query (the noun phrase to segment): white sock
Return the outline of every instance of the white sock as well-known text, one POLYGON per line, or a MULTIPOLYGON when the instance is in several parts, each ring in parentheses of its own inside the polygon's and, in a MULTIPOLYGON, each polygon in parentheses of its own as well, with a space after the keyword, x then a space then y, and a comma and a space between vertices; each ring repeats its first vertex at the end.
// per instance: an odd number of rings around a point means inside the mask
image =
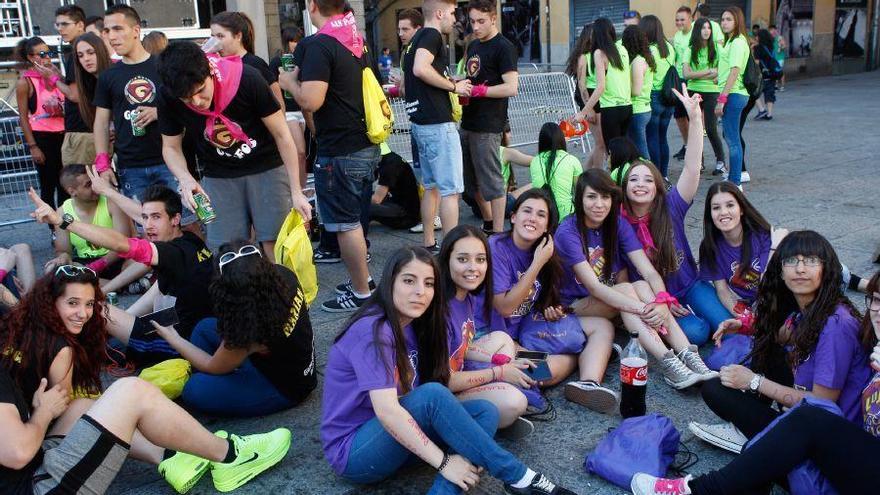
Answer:
POLYGON ((512 485, 515 488, 524 488, 530 485, 533 479, 537 473, 529 468, 527 470, 523 477, 517 482, 512 485))
POLYGON ((371 295, 369 292, 365 294, 362 294, 355 291, 353 291, 353 293, 357 298, 364 299, 370 297, 371 295))

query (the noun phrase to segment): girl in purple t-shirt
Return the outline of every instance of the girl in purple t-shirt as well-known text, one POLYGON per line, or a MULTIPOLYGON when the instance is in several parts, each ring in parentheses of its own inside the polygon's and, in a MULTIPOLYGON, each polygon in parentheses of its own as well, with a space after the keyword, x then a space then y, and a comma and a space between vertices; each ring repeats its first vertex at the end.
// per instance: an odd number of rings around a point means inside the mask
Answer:
MULTIPOLYGON (((660 362, 665 381, 677 389, 681 389, 716 376, 704 364, 695 346, 691 345, 667 308, 665 287, 662 279, 650 263, 632 229, 619 220, 621 191, 606 171, 592 168, 581 175, 576 183, 574 214, 565 220, 556 231, 556 246, 565 267, 562 291, 575 314, 610 324, 609 319, 620 315, 627 330, 639 334, 639 340, 648 352, 660 362), (645 279, 628 284, 626 269, 622 259, 625 255, 645 279)), ((565 394, 568 399, 594 409, 596 389, 605 370, 606 354, 595 361, 602 364, 594 371, 598 381, 583 380, 566 384, 565 394)), ((586 374, 582 366, 581 375, 586 374)))
POLYGON ((727 317, 726 309, 720 304, 710 283, 698 280, 697 266, 688 243, 685 230, 685 218, 699 186, 703 127, 699 106, 701 97, 698 93, 690 97, 685 90, 685 95, 678 94, 690 116, 687 149, 684 167, 677 183, 667 194, 664 187, 663 177, 653 164, 645 160, 634 161, 624 176, 623 182, 625 191, 622 215, 635 231, 653 265, 663 278, 666 288, 677 300, 669 305, 669 309, 675 317, 690 342, 698 346, 706 343, 712 330, 707 320, 719 323, 727 317))
MULTIPOLYGON (((686 494, 701 495, 721 493, 748 493, 766 490, 774 481, 782 479, 793 470, 801 468, 805 461, 811 461, 828 483, 840 493, 874 493, 877 488, 877 474, 880 470, 880 373, 862 391, 859 412, 862 417, 856 422, 834 414, 814 405, 802 404, 767 431, 735 460, 723 468, 699 476, 674 479, 661 479, 645 473, 637 473, 632 480, 631 489, 635 495, 682 495, 686 494)), ((871 353, 871 367, 880 372, 880 346, 877 341, 880 334, 880 273, 876 273, 867 286, 866 310, 858 340, 863 350, 871 353)), ((814 485, 814 491, 819 492, 819 487, 814 485)))
POLYGON ((542 475, 531 470, 511 454, 497 445, 493 439, 498 423, 498 412, 493 404, 484 400, 459 402, 446 387, 449 377, 445 300, 438 263, 423 247, 400 248, 386 262, 382 279, 373 296, 352 317, 329 351, 325 373, 321 433, 325 456, 337 474, 354 483, 374 483, 387 478, 415 459, 420 459, 439 470, 432 490, 445 493, 454 493, 471 488, 479 482, 480 469, 470 461, 475 460, 492 475, 504 482, 509 493, 540 493, 570 495, 570 491, 557 487, 542 475))
MULTIPOLYGON (((780 413, 769 406, 772 400, 790 409, 808 394, 836 402, 847 419, 857 421, 859 417, 859 397, 870 376, 866 352, 860 343, 858 313, 840 289, 841 270, 837 255, 827 240, 814 231, 796 231, 785 237, 770 260, 764 277, 760 283, 755 307, 754 340, 749 366, 731 365, 722 367, 720 378, 705 382, 701 394, 711 410, 729 423, 715 425, 691 423, 690 428, 695 435, 715 445, 738 452, 746 441, 765 428, 780 413), (742 394, 741 391, 751 391, 757 395, 742 394)), ((742 320, 727 320, 716 335, 719 339, 723 333, 743 331, 742 320)))
POLYGON ((486 399, 496 405, 500 416, 498 428, 506 428, 520 419, 525 430, 533 430, 531 423, 521 418, 528 406, 527 398, 518 387, 529 389, 535 382, 523 370, 529 367, 529 360, 515 360, 516 344, 506 332, 497 329, 478 337, 476 312, 481 313, 482 321, 491 321, 493 312, 492 277, 486 277, 492 267, 488 242, 484 233, 472 225, 459 225, 446 234, 438 257, 448 304, 447 323, 449 344, 450 390, 462 400, 486 399))

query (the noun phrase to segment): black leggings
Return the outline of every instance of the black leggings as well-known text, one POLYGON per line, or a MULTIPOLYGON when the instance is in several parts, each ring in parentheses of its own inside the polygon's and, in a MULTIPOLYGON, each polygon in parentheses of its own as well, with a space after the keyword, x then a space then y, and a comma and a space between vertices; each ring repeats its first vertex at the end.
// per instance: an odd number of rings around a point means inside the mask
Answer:
POLYGON ((778 423, 764 436, 723 468, 700 476, 688 483, 694 495, 747 493, 767 486, 775 480, 783 478, 793 469, 806 460, 812 460, 821 472, 840 493, 874 493, 878 488, 877 476, 880 471, 880 440, 865 431, 858 425, 817 407, 805 405, 799 407, 778 423))
POLYGON ((612 139, 617 137, 626 136, 632 115, 632 105, 624 105, 626 106, 604 107, 601 108, 601 128, 606 151, 609 149, 608 145, 612 139))
MULTIPOLYGON (((751 438, 760 432, 781 414, 771 407, 772 400, 763 396, 729 388, 721 384, 720 378, 715 378, 704 383, 701 390, 702 396, 708 407, 719 417, 734 424, 746 437, 751 438)), ((785 386, 793 386, 794 378, 782 352, 778 356, 774 358, 765 374, 768 379, 785 386)))
POLYGON ((746 105, 743 110, 741 114, 739 126, 741 146, 742 147, 743 165, 742 170, 743 172, 747 171, 746 164, 746 144, 743 135, 743 129, 749 113, 753 109, 758 98, 750 96, 746 105))
POLYGON ((723 144, 717 128, 717 122, 718 118, 715 114, 715 110, 719 93, 708 93, 698 92, 702 98, 701 107, 703 111, 704 125, 706 133, 708 137, 717 161, 725 161, 725 154, 723 144))
POLYGON ((60 174, 62 167, 61 149, 64 137, 64 132, 51 132, 33 131, 33 138, 45 157, 45 162, 41 164, 35 164, 38 174, 41 199, 54 208, 58 207, 69 197, 60 183, 60 174))

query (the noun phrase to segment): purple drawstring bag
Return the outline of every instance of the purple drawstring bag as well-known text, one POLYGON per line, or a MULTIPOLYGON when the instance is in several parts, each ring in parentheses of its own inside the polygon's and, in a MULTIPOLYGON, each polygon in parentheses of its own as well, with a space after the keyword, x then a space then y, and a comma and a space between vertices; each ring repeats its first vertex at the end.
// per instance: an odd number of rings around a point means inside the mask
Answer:
MULTIPOLYGON (((804 461, 788 473, 789 491, 792 495, 838 495, 837 491, 812 461, 804 461)), ((836 403, 829 400, 807 396, 801 402, 778 417, 748 442, 742 450, 746 450, 774 427, 780 421, 797 408, 806 404, 823 409, 838 416, 843 416, 842 411, 836 403)))
POLYGON ((679 450, 680 434, 669 418, 657 413, 651 413, 644 416, 627 418, 616 428, 609 432, 599 443, 594 451, 586 457, 584 467, 587 472, 595 474, 620 487, 629 490, 632 478, 638 471, 660 477, 664 476, 679 450))
POLYGON ((720 371, 721 367, 734 364, 744 364, 745 359, 751 351, 752 345, 752 338, 747 335, 736 334, 723 339, 720 347, 714 349, 705 361, 707 366, 714 371, 720 371))
POLYGON ((584 348, 586 344, 586 336, 577 317, 568 315, 556 321, 548 321, 538 312, 534 312, 521 320, 520 327, 519 343, 525 348, 530 350, 546 352, 552 355, 565 354, 579 354, 584 348))

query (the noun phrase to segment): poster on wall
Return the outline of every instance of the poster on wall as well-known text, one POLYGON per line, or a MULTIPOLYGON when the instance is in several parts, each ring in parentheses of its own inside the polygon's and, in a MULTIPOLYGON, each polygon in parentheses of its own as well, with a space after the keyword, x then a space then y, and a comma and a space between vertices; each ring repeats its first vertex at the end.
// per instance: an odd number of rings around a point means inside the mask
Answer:
POLYGON ((786 40, 790 57, 809 57, 811 54, 813 38, 813 28, 814 0, 778 0, 775 22, 780 31, 780 35, 786 40))
POLYGON ((864 56, 867 36, 867 0, 837 0, 837 8, 835 18, 834 57, 839 58, 860 58, 864 56))

